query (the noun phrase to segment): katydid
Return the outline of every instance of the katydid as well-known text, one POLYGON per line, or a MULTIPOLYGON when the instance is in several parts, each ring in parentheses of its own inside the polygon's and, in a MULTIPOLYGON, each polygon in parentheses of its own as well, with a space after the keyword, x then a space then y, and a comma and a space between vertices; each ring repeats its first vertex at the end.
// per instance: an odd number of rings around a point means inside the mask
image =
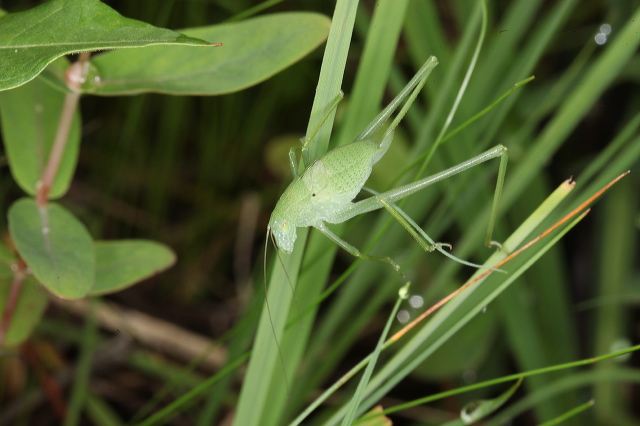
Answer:
MULTIPOLYGON (((359 258, 389 263, 399 272, 399 267, 391 258, 366 255, 336 235, 327 227, 327 223, 341 223, 356 216, 384 207, 419 241, 426 251, 438 250, 444 254, 462 263, 476 267, 481 267, 456 258, 441 248, 450 245, 429 240, 430 244, 425 244, 416 233, 417 225, 412 221, 394 203, 435 183, 493 158, 500 158, 500 165, 490 220, 485 243, 491 246, 491 238, 503 185, 507 161, 507 148, 499 145, 469 160, 436 174, 356 202, 352 201, 362 190, 374 166, 386 152, 393 140, 393 133, 422 88, 431 72, 438 65, 438 60, 431 56, 413 78, 387 107, 380 113, 354 141, 330 151, 307 167, 301 175, 297 173, 294 149, 290 153, 290 160, 294 177, 275 206, 268 225, 267 237, 271 232, 278 247, 289 254, 293 249, 299 227, 314 227, 348 252, 359 258), (399 113, 380 137, 380 130, 405 98, 407 99, 399 113)), ((305 150, 314 134, 304 140, 302 149, 305 150)), ((329 110, 336 108, 336 101, 329 110)))

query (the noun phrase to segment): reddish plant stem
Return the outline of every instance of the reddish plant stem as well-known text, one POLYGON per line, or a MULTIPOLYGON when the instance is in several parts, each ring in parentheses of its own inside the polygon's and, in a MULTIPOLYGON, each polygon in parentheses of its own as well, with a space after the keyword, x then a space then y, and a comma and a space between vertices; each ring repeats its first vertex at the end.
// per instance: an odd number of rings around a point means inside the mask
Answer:
POLYGON ((88 70, 90 52, 84 52, 80 54, 78 61, 70 65, 65 75, 65 82, 72 92, 66 94, 57 131, 47 164, 38 184, 36 200, 40 207, 46 206, 49 193, 58 170, 65 150, 74 114, 76 110, 79 100, 81 94, 80 89, 88 70))
POLYGON ((27 276, 26 271, 26 264, 20 259, 17 264, 16 271, 14 274, 9 295, 5 307, 1 322, 0 323, 0 347, 4 346, 4 341, 17 305, 22 285, 27 276))
POLYGON ((30 342, 26 342, 23 347, 23 352, 28 363, 35 373, 41 385, 43 393, 45 394, 55 416, 58 420, 58 424, 62 424, 67 411, 67 406, 60 385, 52 375, 45 367, 46 363, 41 358, 38 352, 38 347, 30 342))

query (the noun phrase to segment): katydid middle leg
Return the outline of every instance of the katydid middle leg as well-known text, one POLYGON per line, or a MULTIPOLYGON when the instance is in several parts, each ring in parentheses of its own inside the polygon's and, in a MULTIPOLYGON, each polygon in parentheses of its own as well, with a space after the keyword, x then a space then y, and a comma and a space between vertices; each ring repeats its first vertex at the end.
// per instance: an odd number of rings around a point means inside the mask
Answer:
POLYGON ((387 263, 393 266, 395 270, 403 276, 404 276, 400 271, 400 266, 389 257, 380 257, 363 254, 362 252, 355 247, 345 241, 332 232, 332 231, 322 223, 315 227, 322 232, 326 236, 352 255, 361 259, 365 260, 369 260, 387 263))
POLYGON ((376 193, 373 195, 379 199, 387 211, 389 211, 394 217, 413 237, 425 251, 432 252, 436 250, 453 260, 459 263, 475 268, 483 268, 498 271, 499 270, 463 260, 455 256, 442 248, 447 247, 450 251, 453 245, 446 243, 436 242, 432 239, 426 233, 411 217, 395 204, 385 200, 380 194, 376 193))

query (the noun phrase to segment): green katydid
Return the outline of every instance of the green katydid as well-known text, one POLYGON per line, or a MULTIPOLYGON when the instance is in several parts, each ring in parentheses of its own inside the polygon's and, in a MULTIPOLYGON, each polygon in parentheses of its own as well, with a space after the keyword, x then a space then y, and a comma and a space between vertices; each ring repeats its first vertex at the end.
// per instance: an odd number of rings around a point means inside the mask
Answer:
MULTIPOLYGON (((297 174, 295 149, 291 150, 289 155, 294 178, 284 192, 273 210, 268 226, 267 235, 272 234, 278 247, 289 253, 293 250, 298 227, 314 227, 351 254, 359 258, 389 263, 399 272, 399 267, 391 258, 366 255, 336 235, 327 227, 325 223, 341 223, 356 216, 384 207, 409 231, 426 251, 437 250, 461 263, 476 267, 480 266, 456 258, 441 248, 449 244, 434 242, 404 213, 394 203, 437 182, 491 159, 500 157, 500 163, 490 222, 487 231, 485 244, 492 245, 491 238, 503 185, 507 162, 507 148, 499 145, 475 157, 439 173, 382 193, 373 192, 375 196, 353 203, 353 199, 360 193, 374 166, 386 152, 393 139, 393 133, 422 88, 431 72, 438 65, 438 60, 431 56, 412 79, 394 99, 367 127, 353 142, 334 149, 315 161, 301 174, 297 174), (380 129, 405 99, 404 106, 380 138, 380 129), (419 233, 428 240, 429 244, 420 238, 419 233)), ((303 141, 302 151, 306 149, 308 143, 313 139, 314 133, 303 141)), ((330 108, 327 116, 337 104, 337 100, 330 108)))

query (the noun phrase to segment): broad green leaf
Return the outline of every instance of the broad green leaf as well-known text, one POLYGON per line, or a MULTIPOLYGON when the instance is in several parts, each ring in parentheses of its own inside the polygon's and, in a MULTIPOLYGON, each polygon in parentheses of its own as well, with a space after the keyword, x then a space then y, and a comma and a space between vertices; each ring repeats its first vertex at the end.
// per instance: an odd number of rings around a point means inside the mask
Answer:
MULTIPOLYGON (((34 328, 40 321, 47 305, 48 298, 48 294, 34 278, 30 275, 22 284, 16 305, 4 341, 5 346, 14 346, 26 340, 32 333, 34 328)), ((0 319, 4 316, 7 301, 11 288, 13 273, 7 265, 0 264, 0 319)))
MULTIPOLYGON (((11 91, 0 92, 0 120, 2 134, 11 172, 20 187, 30 195, 36 195, 36 186, 46 165, 58 126, 65 97, 63 93, 41 79, 37 79, 11 91)), ((48 198, 58 198, 66 193, 74 173, 78 157, 80 137, 80 117, 76 110, 71 127, 65 151, 48 198)), ((66 68, 67 61, 62 59, 52 64, 52 68, 59 71, 66 68)))
POLYGON ((95 252, 92 239, 84 225, 65 209, 58 204, 50 203, 45 207, 39 207, 33 199, 23 198, 14 203, 9 209, 8 220, 10 234, 19 253, 39 281, 50 291, 58 297, 69 299, 83 298, 93 286, 95 273, 95 252))
POLYGON ((105 4, 97 0, 54 0, 24 12, 0 16, 0 64, 0 90, 10 89, 22 85, 37 76, 47 65, 60 56, 86 51, 140 47, 163 44, 208 45, 205 41, 192 38, 171 30, 159 28, 136 20, 125 18, 105 4))
POLYGON ((251 19, 241 22, 184 30, 184 34, 223 43, 222 47, 214 49, 196 49, 178 46, 160 46, 134 51, 113 51, 95 56, 92 60, 99 78, 89 79, 83 89, 88 93, 107 95, 135 94, 146 92, 181 94, 214 95, 238 91, 265 80, 305 56, 326 39, 330 22, 327 17, 313 13, 281 13, 251 19))
POLYGON ((175 255, 169 248, 157 242, 142 240, 123 240, 119 241, 99 241, 95 243, 96 263, 96 276, 94 285, 89 295, 96 295, 110 293, 124 289, 135 283, 150 277, 170 267, 175 261, 175 255))

